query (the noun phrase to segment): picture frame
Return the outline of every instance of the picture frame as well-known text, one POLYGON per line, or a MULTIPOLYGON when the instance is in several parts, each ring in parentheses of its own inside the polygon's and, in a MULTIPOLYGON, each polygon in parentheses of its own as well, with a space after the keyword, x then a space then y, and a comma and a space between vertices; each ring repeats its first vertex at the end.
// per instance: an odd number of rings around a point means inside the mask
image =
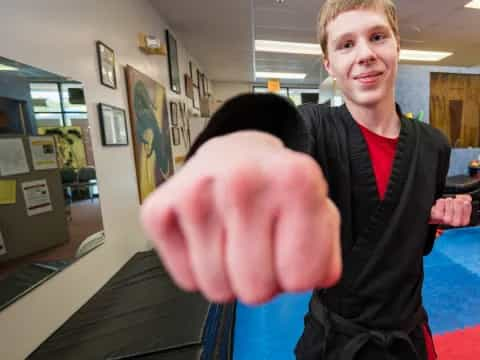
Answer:
POLYGON ((175 146, 180 145, 180 132, 178 127, 171 127, 172 135, 172 139, 174 147, 175 146))
POLYGON ((170 88, 172 91, 178 94, 181 94, 181 85, 179 68, 178 61, 178 54, 177 41, 173 36, 170 31, 166 30, 167 53, 169 70, 170 88))
POLYGON ((206 79, 206 78, 205 74, 201 74, 201 91, 202 89, 201 93, 201 97, 207 97, 206 79))
POLYGON ((200 91, 199 87, 194 87, 193 90, 193 96, 194 94, 193 101, 193 108, 199 110, 200 110, 200 91))
POLYGON ((175 102, 170 102, 170 108, 171 122, 171 126, 178 126, 178 104, 175 102))
POLYGON ((99 102, 98 107, 101 133, 102 137, 102 144, 105 146, 125 146, 129 144, 126 115, 126 111, 123 109, 99 102))
POLYGON ((115 55, 114 50, 102 42, 98 41, 96 43, 98 64, 99 66, 100 80, 101 84, 112 89, 117 89, 116 64, 115 55))
POLYGON ((194 87, 198 87, 199 86, 198 77, 199 70, 197 69, 196 65, 191 62, 190 63, 191 67, 190 70, 190 74, 192 81, 194 87))
POLYGON ((209 97, 210 95, 209 86, 209 82, 207 77, 205 75, 205 84, 206 96, 209 97))
POLYGON ((187 98, 192 99, 193 99, 193 83, 191 78, 188 74, 184 74, 185 84, 185 93, 187 98))
POLYGON ((202 87, 201 83, 202 75, 200 71, 200 70, 197 69, 197 86, 200 90, 200 98, 202 95, 201 90, 202 92, 202 87))

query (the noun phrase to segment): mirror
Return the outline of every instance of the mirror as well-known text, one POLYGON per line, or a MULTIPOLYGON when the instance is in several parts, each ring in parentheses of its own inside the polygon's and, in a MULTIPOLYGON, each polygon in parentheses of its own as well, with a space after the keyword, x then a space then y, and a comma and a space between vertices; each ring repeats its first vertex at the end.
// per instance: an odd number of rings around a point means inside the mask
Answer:
POLYGON ((103 227, 90 134, 90 127, 82 83, 27 65, 0 57, 0 310, 7 306, 104 242, 103 227))

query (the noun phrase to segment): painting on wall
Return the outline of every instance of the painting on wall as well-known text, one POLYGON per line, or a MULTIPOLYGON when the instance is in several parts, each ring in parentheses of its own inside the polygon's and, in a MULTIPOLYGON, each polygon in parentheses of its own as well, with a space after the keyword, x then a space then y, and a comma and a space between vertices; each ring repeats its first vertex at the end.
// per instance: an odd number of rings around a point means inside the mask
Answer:
POLYGON ((59 165, 61 168, 65 167, 77 169, 87 166, 86 153, 85 149, 84 136, 80 127, 74 126, 69 126, 65 127, 42 127, 38 128, 38 135, 47 135, 54 136, 58 153, 58 157, 59 165))
POLYGON ((179 66, 178 61, 178 51, 176 39, 172 35, 168 30, 166 30, 167 48, 168 61, 169 69, 170 87, 172 91, 179 94, 181 93, 180 76, 179 66))
POLYGON ((169 177, 173 174, 173 166, 172 153, 166 96, 166 89, 154 80, 136 70, 130 66, 126 66, 126 73, 128 97, 136 166, 139 194, 141 202, 169 177))

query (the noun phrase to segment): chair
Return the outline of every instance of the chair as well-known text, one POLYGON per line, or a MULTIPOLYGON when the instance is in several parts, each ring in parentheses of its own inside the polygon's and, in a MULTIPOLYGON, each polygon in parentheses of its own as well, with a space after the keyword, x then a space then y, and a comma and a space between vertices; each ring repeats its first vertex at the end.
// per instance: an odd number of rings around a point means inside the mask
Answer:
POLYGON ((66 168, 61 168, 60 172, 61 180, 63 187, 64 196, 66 204, 65 212, 68 220, 70 221, 72 220, 71 209, 71 204, 73 201, 72 186, 77 183, 77 175, 76 171, 72 168, 66 168))
POLYGON ((92 187, 96 185, 96 172, 94 167, 83 167, 78 170, 78 181, 77 188, 80 189, 87 189, 88 191, 89 197, 93 202, 93 194, 92 187))

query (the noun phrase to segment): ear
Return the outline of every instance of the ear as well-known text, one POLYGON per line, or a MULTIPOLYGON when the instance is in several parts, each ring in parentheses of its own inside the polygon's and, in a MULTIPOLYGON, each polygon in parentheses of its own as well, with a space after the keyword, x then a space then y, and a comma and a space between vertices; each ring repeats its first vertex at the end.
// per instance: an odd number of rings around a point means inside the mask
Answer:
POLYGON ((329 74, 330 76, 334 77, 332 73, 331 64, 328 58, 329 57, 324 57, 323 62, 325 69, 329 74))

